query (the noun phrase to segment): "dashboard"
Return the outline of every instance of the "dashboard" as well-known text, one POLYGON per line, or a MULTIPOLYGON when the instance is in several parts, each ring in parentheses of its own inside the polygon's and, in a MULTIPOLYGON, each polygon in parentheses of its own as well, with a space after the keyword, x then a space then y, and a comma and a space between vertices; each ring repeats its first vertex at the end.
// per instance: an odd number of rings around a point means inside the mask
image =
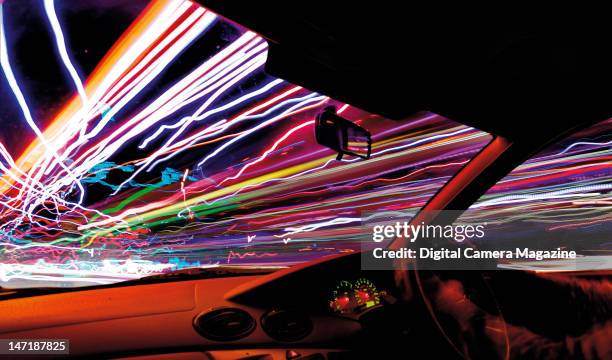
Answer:
POLYGON ((251 306, 266 308, 272 307, 287 308, 299 308, 315 314, 356 318, 374 309, 380 308, 386 305, 395 303, 397 295, 394 291, 395 285, 392 271, 361 270, 361 257, 356 254, 328 259, 305 266, 298 266, 271 274, 260 280, 253 281, 226 294, 226 299, 234 302, 251 306))
POLYGON ((352 343, 364 330, 360 318, 389 304, 389 283, 383 278, 390 273, 367 274, 359 270, 359 257, 346 256, 327 262, 282 270, 271 274, 209 279, 174 281, 128 286, 95 287, 82 290, 19 298, 12 298, 0 301, 0 338, 15 339, 40 339, 53 338, 70 340, 70 355, 86 358, 148 358, 160 358, 165 354, 183 354, 187 358, 202 358, 211 359, 240 358, 249 359, 256 355, 263 359, 287 359, 288 354, 299 353, 301 358, 340 359, 353 347, 352 343))
MULTIPOLYGON (((0 300, 0 339, 69 339, 71 356, 84 358, 159 359, 163 358, 218 359, 323 359, 384 358, 397 358, 396 354, 410 354, 417 358, 430 358, 434 349, 437 359, 455 355, 438 328, 432 325, 432 316, 418 296, 407 302, 396 287, 393 271, 361 271, 359 256, 348 255, 262 275, 162 282, 141 285, 87 288, 83 290, 0 300)), ((482 277, 479 272, 461 273, 467 296, 490 314, 499 306, 504 306, 507 319, 517 322, 530 320, 524 314, 534 302, 541 301, 536 307, 539 317, 549 305, 545 297, 523 297, 515 295, 515 284, 520 283, 526 289, 535 293, 544 289, 548 292, 554 291, 557 299, 567 293, 565 286, 556 288, 550 279, 524 272, 491 272, 485 288, 476 281, 469 281, 469 277, 482 277), (486 302, 487 298, 475 296, 486 292, 493 288, 500 302, 486 302)), ((551 311, 555 316, 563 310, 551 311)), ((529 317, 536 317, 534 309, 529 317)), ((423 287, 432 286, 425 281, 423 287)))

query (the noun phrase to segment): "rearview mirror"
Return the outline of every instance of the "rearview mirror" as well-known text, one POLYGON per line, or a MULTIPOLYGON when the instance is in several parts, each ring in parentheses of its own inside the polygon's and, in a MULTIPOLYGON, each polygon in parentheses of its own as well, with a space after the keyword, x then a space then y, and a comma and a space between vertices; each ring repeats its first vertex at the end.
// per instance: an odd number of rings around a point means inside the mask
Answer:
POLYGON ((371 135, 367 130, 352 122, 337 115, 335 107, 331 106, 326 108, 316 116, 315 133, 316 139, 318 143, 334 150, 338 152, 337 160, 340 160, 344 154, 355 156, 365 159, 369 159, 371 152, 371 135))

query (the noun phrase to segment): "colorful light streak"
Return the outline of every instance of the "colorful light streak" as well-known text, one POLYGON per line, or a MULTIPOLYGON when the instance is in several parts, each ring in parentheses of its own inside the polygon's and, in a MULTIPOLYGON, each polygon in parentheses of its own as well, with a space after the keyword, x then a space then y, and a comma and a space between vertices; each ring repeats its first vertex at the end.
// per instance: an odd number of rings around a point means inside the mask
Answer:
MULTIPOLYGON (((63 283, 85 284, 108 283, 191 266, 214 266, 226 263, 263 266, 285 266, 331 254, 359 250, 363 230, 359 220, 364 212, 415 212, 460 168, 492 138, 488 134, 429 113, 408 121, 391 121, 269 76, 263 71, 268 45, 257 35, 228 23, 188 0, 157 0, 152 2, 117 41, 81 86, 61 25, 61 14, 55 14, 52 0, 45 3, 60 58, 78 92, 43 129, 22 154, 13 154, 0 142, 0 281, 10 286, 63 283), (337 162, 334 152, 318 145, 313 136, 313 119, 327 105, 336 105, 343 116, 369 129, 373 136, 373 157, 368 161, 349 157, 337 162), (212 29, 221 25, 232 28, 237 35, 221 42, 214 53, 200 53, 201 62, 192 68, 180 69, 180 75, 160 85, 162 76, 179 61, 185 50, 199 45, 212 29)), ((578 195, 572 199, 574 207, 609 207, 609 197, 588 195, 609 193, 600 180, 562 185, 571 189, 546 188, 550 182, 562 182, 568 174, 558 175, 558 165, 573 176, 587 176, 605 170, 588 165, 610 159, 609 143, 581 136, 565 148, 522 166, 520 172, 491 190, 501 196, 479 208, 507 205, 517 188, 534 185, 522 206, 534 204, 547 196, 565 201, 557 191, 578 195)), ((6 41, 2 40, 2 67, 25 114, 29 109, 10 67, 6 41)), ((35 126, 31 114, 23 117, 35 126)))
POLYGON ((509 234, 520 232, 518 239, 524 244, 541 244, 543 238, 551 249, 557 246, 578 250, 580 256, 577 261, 561 261, 538 264, 523 262, 507 263, 503 267, 552 271, 584 269, 609 269, 612 265, 612 205, 610 201, 612 194, 612 118, 581 131, 545 150, 513 171, 492 188, 463 214, 461 220, 468 222, 486 222, 491 228, 488 241, 497 241, 504 238, 509 234))
POLYGON ((473 219, 479 217, 496 218, 501 222, 535 219, 539 221, 552 223, 561 222, 565 228, 572 223, 576 226, 598 219, 606 221, 612 219, 611 211, 608 201, 612 188, 612 143, 609 139, 612 135, 612 120, 607 120, 580 132, 544 151, 516 169, 487 192, 479 201, 472 205, 467 213, 462 217, 473 219), (600 141, 587 141, 598 137, 600 141))

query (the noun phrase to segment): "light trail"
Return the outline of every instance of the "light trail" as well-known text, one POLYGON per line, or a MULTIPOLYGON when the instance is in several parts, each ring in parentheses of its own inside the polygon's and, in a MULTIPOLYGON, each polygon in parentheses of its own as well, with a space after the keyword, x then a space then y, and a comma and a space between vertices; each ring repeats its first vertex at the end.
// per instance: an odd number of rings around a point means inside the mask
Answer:
POLYGON ((57 50, 77 90, 82 102, 82 107, 84 110, 88 108, 88 98, 80 77, 77 72, 69 55, 66 46, 66 44, 61 26, 55 10, 54 0, 44 0, 44 7, 56 41, 57 50))
MULTIPOLYGON (((62 106, 56 117, 35 123, 27 99, 12 70, 6 43, 5 22, 0 20, 0 61, 15 99, 19 108, 35 136, 20 155, 0 142, 0 282, 56 283, 73 277, 79 284, 108 283, 191 266, 216 266, 221 263, 262 266, 286 266, 332 254, 359 251, 363 237, 361 221, 375 219, 382 214, 414 214, 492 138, 488 134, 427 112, 406 121, 391 121, 265 74, 267 43, 261 37, 224 20, 193 3, 182 0, 155 0, 136 18, 83 83, 77 73, 78 64, 74 62, 52 0, 44 1, 60 64, 67 70, 76 90, 74 96, 62 106), (331 104, 344 116, 372 132, 372 157, 368 160, 348 156, 339 162, 334 151, 318 145, 314 136, 315 115, 331 104)), ((584 225, 596 230, 605 225, 610 212, 611 154, 608 121, 575 136, 523 164, 490 190, 466 215, 468 219, 496 217, 500 226, 520 221, 542 224, 549 231, 570 231, 584 225)))

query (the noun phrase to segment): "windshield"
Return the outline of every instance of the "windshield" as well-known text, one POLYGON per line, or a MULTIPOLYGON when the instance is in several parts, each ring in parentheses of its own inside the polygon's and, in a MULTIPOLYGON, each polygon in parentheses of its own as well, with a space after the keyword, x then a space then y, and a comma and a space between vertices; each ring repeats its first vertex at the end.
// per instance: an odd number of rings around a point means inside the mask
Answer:
POLYGON ((188 1, 7 1, 2 4, 0 100, 0 287, 60 286, 67 287, 112 283, 185 268, 215 266, 283 267, 333 254, 359 251, 361 212, 420 209, 444 183, 490 141, 490 135, 427 112, 399 121, 386 119, 264 73, 268 45, 262 38, 188 1), (328 106, 335 106, 339 115, 367 129, 373 139, 370 159, 347 155, 338 160, 336 152, 317 143, 314 133, 315 117, 328 106))
POLYGON ((605 270, 612 268, 612 252, 610 248, 610 235, 612 231, 611 199, 612 175, 610 168, 612 155, 612 118, 576 132, 548 146, 502 179, 460 216, 464 222, 488 223, 489 228, 486 242, 495 242, 497 247, 504 243, 512 247, 529 245, 546 249, 557 248, 577 251, 577 258, 569 261, 555 259, 535 262, 520 259, 504 264, 504 268, 551 271, 605 270))

